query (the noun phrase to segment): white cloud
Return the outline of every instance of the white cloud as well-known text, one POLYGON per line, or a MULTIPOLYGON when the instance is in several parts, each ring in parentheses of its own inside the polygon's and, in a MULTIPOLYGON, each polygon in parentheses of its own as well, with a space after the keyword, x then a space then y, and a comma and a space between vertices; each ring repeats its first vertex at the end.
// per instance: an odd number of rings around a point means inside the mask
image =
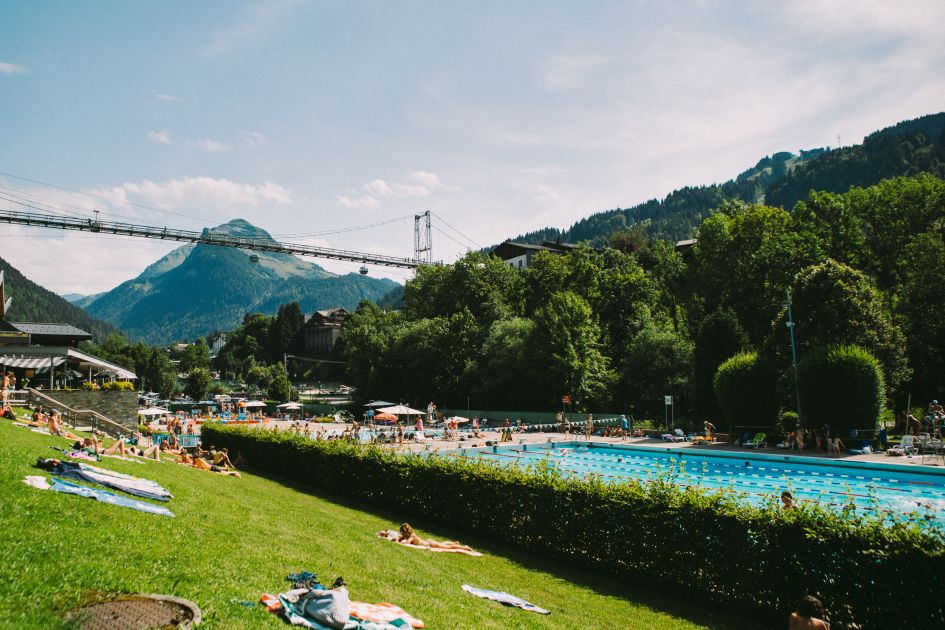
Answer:
POLYGON ((196 142, 194 146, 199 149, 209 153, 221 153, 229 151, 230 147, 225 144, 212 139, 203 139, 197 142, 196 142))
POLYGON ((429 190, 440 190, 454 192, 460 191, 460 188, 444 183, 436 173, 421 170, 410 173, 410 177, 421 184, 429 190))
POLYGON ((162 101, 168 102, 179 103, 183 102, 181 98, 177 96, 169 94, 164 93, 160 93, 153 91, 155 97, 162 101))
POLYGON ((12 75, 13 74, 22 74, 26 73, 26 69, 24 66, 8 62, 0 61, 0 74, 12 75))
POLYGON ((264 135, 256 131, 248 131, 241 134, 244 144, 254 148, 265 144, 267 139, 264 135))
POLYGON ((354 197, 346 195, 340 195, 335 198, 337 202, 345 208, 354 209, 375 209, 380 207, 380 203, 375 197, 368 195, 358 197, 354 197))
POLYGON ((381 179, 376 179, 364 184, 363 188, 373 195, 381 197, 398 198, 412 198, 429 196, 430 192, 425 186, 396 183, 389 184, 381 179))
POLYGON ((165 144, 169 145, 172 144, 167 130, 160 131, 150 131, 148 134, 148 139, 153 142, 160 144, 165 144))
POLYGON ((270 181, 266 181, 259 185, 235 182, 225 179, 216 179, 208 177, 187 177, 160 182, 145 180, 135 183, 123 183, 120 188, 148 204, 161 209, 169 210, 185 208, 211 208, 217 210, 228 210, 232 205, 252 208, 271 203, 282 205, 289 205, 293 203, 293 196, 287 189, 270 181))

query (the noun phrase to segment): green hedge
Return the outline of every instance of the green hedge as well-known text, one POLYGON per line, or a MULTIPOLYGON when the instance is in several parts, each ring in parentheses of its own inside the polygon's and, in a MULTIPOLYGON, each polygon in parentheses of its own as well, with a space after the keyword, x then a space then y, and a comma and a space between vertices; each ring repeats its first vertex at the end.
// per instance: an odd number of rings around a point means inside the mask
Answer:
POLYGON ((731 431, 740 432, 744 429, 750 432, 765 431, 771 436, 777 426, 777 416, 779 409, 776 372, 755 352, 737 354, 720 365, 714 378, 714 387, 717 399, 731 431))
POLYGON ((336 442, 315 442, 290 433, 209 424, 203 428, 203 442, 242 453, 253 469, 304 484, 311 483, 317 491, 353 498, 398 514, 397 521, 423 520, 478 534, 492 541, 652 587, 666 588, 681 596, 741 607, 749 614, 781 625, 802 595, 815 594, 823 600, 835 627, 941 627, 945 620, 939 581, 945 559, 945 537, 939 532, 924 533, 916 523, 900 524, 883 523, 851 514, 842 515, 815 508, 782 512, 773 504, 759 509, 737 504, 731 492, 708 493, 677 487, 668 475, 652 484, 604 484, 598 477, 585 481, 564 478, 549 468, 521 469, 449 456, 403 455, 379 448, 336 442))
MULTIPOLYGON (((805 425, 815 427, 829 424, 833 432, 845 440, 850 429, 874 431, 878 428, 885 399, 882 369, 877 359, 864 349, 854 346, 834 346, 807 354, 798 366, 803 418, 805 425)), ((847 445, 852 448, 859 445, 847 445)))

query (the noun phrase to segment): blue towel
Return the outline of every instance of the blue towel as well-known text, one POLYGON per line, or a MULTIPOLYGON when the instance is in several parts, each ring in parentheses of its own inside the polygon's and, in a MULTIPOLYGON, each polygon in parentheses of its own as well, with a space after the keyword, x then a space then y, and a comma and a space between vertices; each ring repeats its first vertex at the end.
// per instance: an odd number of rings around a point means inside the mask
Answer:
POLYGON ((74 484, 59 478, 54 478, 51 489, 60 492, 67 493, 94 499, 101 502, 130 508, 149 513, 173 517, 173 513, 165 507, 151 504, 146 502, 121 496, 108 491, 74 484))
POLYGON ((538 607, 520 598, 505 592, 501 592, 475 588, 465 584, 461 586, 463 590, 478 597, 484 598, 499 602, 505 605, 520 608, 524 610, 541 614, 550 614, 550 611, 538 607))

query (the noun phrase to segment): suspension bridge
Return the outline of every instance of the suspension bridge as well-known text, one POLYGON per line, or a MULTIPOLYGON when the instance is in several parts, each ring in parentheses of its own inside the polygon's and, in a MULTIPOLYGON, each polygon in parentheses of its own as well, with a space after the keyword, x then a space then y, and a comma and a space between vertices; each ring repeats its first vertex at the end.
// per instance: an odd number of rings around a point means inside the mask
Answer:
MULTIPOLYGON (((10 202, 11 209, 0 210, 0 223, 63 231, 71 231, 236 248, 253 252, 277 253, 358 263, 362 274, 368 273, 367 265, 413 270, 424 265, 443 266, 443 260, 433 260, 433 230, 437 231, 452 241, 469 250, 479 245, 438 217, 437 221, 466 241, 461 241, 433 222, 434 213, 429 210, 413 215, 413 256, 396 256, 350 248, 341 248, 217 233, 205 228, 199 231, 159 225, 101 219, 99 211, 72 206, 64 209, 62 204, 12 189, 0 187, 0 199, 10 202)), ((410 220, 409 216, 362 226, 329 230, 325 232, 291 236, 312 236, 322 234, 336 234, 386 226, 394 222, 410 220)), ((249 259, 259 260, 254 253, 249 259)))

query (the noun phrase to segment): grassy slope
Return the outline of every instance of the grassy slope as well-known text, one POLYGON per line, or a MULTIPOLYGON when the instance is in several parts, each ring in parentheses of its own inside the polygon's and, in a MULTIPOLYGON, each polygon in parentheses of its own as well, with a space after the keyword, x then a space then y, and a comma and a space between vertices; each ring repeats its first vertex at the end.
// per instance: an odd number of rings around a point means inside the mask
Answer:
MULTIPOLYGON (((39 491, 19 482, 26 474, 42 474, 31 462, 55 454, 48 446, 66 443, 57 437, 39 435, 0 419, 0 627, 33 628, 58 627, 61 612, 104 592, 140 592, 173 594, 193 600, 203 609, 206 628, 287 628, 283 622, 260 607, 248 608, 230 602, 231 598, 256 601, 261 593, 287 589, 286 573, 303 569, 317 572, 324 582, 343 574, 354 599, 371 602, 392 601, 426 622, 427 628, 578 628, 596 626, 612 628, 757 628, 751 621, 618 586, 609 580, 504 549, 491 548, 486 540, 466 540, 486 553, 482 558, 417 551, 375 538, 374 533, 406 518, 422 525, 420 515, 374 514, 248 474, 236 480, 167 463, 136 464, 108 458, 99 466, 152 479, 166 485, 176 497, 168 504, 177 518, 155 516, 70 495, 39 491), (554 612, 542 617, 467 595, 459 589, 462 583, 512 592, 554 612)), ((450 531, 432 530, 419 533, 443 538, 452 537, 450 531)))

